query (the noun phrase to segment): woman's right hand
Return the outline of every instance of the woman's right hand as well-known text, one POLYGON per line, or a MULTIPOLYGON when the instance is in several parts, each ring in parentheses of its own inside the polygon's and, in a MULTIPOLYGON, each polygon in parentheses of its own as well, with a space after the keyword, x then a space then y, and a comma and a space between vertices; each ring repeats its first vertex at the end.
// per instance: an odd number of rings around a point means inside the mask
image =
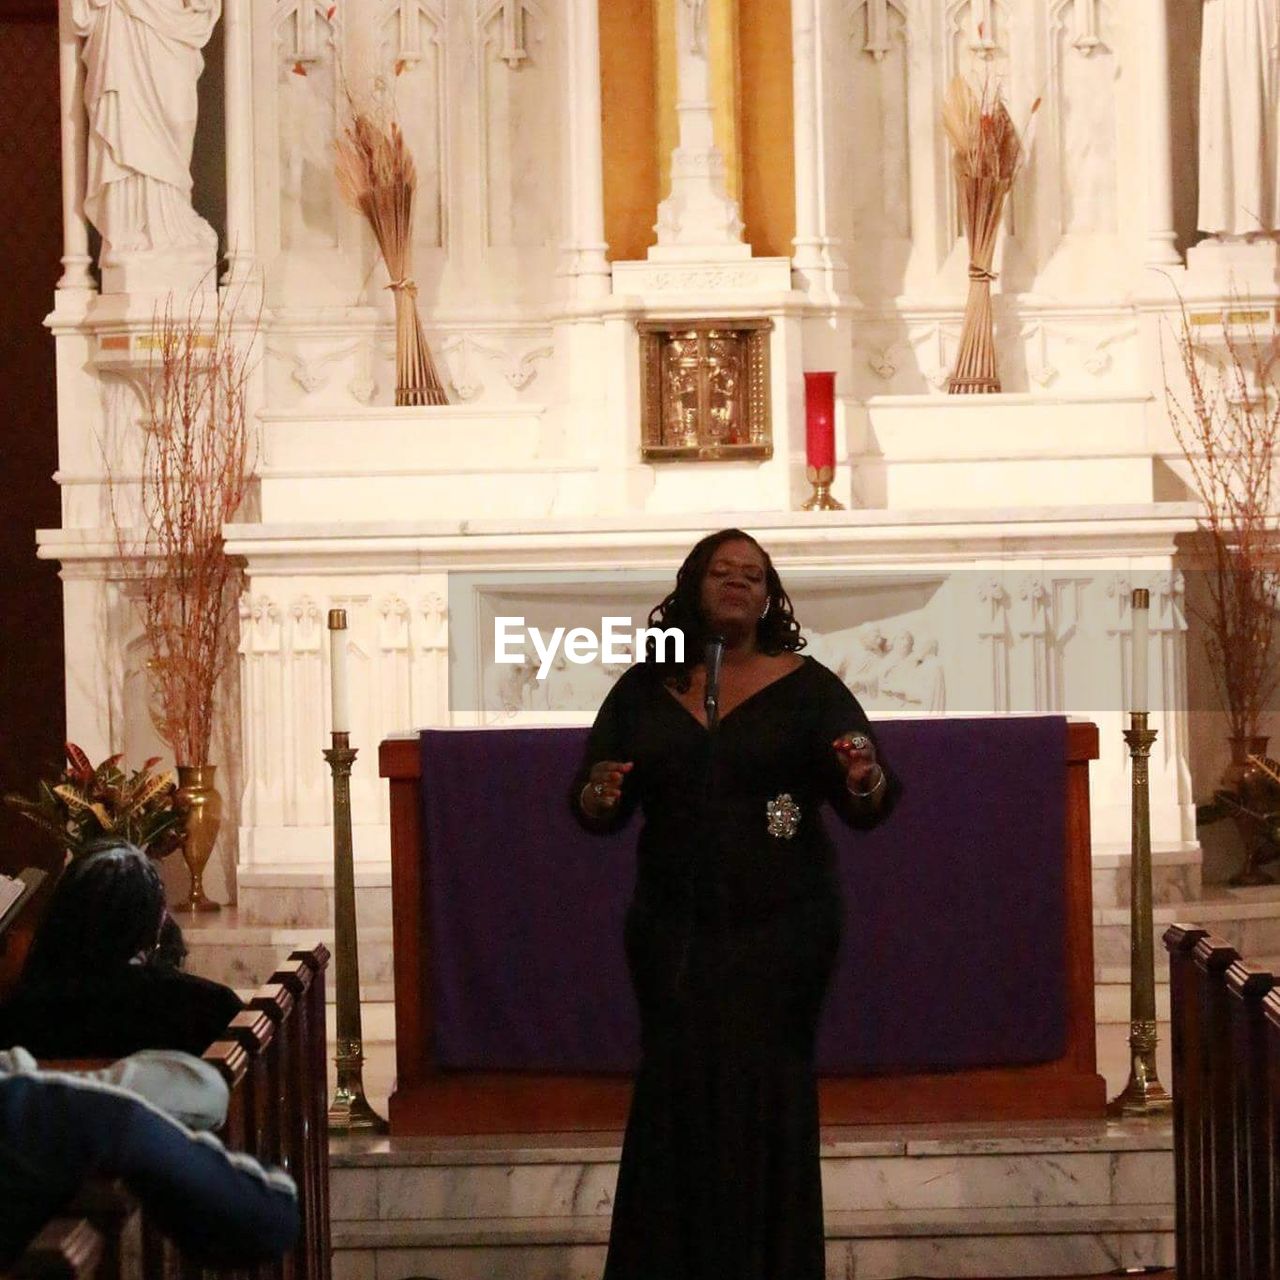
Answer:
POLYGON ((588 780, 581 793, 580 802, 584 812, 593 817, 601 817, 613 810, 621 799, 624 776, 633 769, 633 762, 600 761, 593 765, 588 776, 588 780))

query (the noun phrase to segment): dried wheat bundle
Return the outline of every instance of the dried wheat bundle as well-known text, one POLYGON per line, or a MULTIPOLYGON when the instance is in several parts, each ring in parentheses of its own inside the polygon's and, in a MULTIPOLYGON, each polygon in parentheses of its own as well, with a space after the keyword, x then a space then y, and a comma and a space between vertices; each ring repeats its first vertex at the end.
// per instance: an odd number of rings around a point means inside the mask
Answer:
POLYGON ((996 364, 990 290, 995 274, 992 269, 1000 220, 1011 186, 1025 153, 1019 134, 998 90, 978 96, 965 78, 956 75, 948 88, 943 109, 943 126, 953 149, 953 163, 965 233, 970 245, 969 290, 956 365, 947 385, 950 393, 989 393, 1001 390, 996 364))
POLYGON ((395 401, 397 405, 443 405, 448 402, 431 357, 417 310, 417 288, 411 277, 413 214, 417 178, 415 163, 398 124, 370 107, 361 106, 349 97, 350 119, 336 145, 335 174, 342 196, 369 222, 390 276, 395 303, 397 371, 395 401))

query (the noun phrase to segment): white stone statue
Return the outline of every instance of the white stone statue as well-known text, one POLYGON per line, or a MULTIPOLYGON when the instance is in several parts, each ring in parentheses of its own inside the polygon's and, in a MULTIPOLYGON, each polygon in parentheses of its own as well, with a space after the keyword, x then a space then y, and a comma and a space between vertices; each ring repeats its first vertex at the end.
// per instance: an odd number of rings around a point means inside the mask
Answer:
POLYGON ((197 83, 204 64, 202 52, 220 15, 221 0, 71 0, 75 30, 84 37, 85 103, 89 126, 85 214, 103 237, 103 269, 126 263, 131 255, 168 255, 180 261, 212 267, 217 251, 216 233, 192 208, 191 160, 197 117, 197 83))
POLYGON ((1199 228, 1223 240, 1275 233, 1280 226, 1280 65, 1280 0, 1204 0, 1200 71, 1199 154, 1199 228))

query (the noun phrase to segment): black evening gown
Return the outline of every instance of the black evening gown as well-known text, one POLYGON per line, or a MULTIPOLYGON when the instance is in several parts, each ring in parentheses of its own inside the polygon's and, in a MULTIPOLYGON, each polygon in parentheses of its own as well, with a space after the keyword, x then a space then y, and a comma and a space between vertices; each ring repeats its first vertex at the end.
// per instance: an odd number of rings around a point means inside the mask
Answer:
POLYGON ((625 672, 602 706, 591 733, 574 797, 597 760, 634 761, 619 808, 596 829, 620 827, 638 805, 643 811, 635 892, 624 929, 627 957, 640 1016, 643 1049, 619 1169, 605 1280, 819 1280, 825 1275, 814 1043, 819 1014, 840 939, 842 908, 830 842, 819 812, 825 803, 854 826, 870 826, 887 815, 900 789, 887 764, 888 794, 877 815, 869 817, 849 798, 831 742, 847 730, 873 734, 861 706, 835 674, 807 657, 798 666, 730 710, 713 736, 663 685, 659 670, 641 663, 625 672))

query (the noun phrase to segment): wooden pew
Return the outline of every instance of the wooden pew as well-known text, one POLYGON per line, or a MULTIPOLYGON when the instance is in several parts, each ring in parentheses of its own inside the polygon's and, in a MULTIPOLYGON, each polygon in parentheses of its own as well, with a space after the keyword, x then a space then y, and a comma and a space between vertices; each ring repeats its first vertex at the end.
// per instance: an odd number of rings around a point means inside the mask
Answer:
POLYGON ((1267 1064, 1266 1123, 1262 1139, 1266 1147, 1267 1191, 1260 1210, 1269 1236, 1268 1260, 1270 1280, 1280 1280, 1280 987, 1274 987, 1263 999, 1267 1064))
POLYGON ((86 1218, 56 1218, 49 1221, 27 1248, 10 1273, 14 1280, 98 1280, 105 1251, 105 1243, 102 1236, 86 1218))
POLYGON ((1230 1028, 1230 1052, 1232 1067, 1231 1114, 1234 1155, 1234 1197, 1235 1219, 1232 1230, 1237 1271, 1240 1280, 1269 1280, 1271 1275, 1269 1253, 1269 1229, 1265 1211, 1269 1174, 1266 1136, 1268 1081, 1263 1001, 1275 984, 1271 973, 1239 961, 1226 970, 1230 1028))
POLYGON ((1202 1058, 1199 1049, 1199 1008, 1194 953, 1199 942, 1208 935, 1205 929, 1176 923, 1165 932, 1163 940, 1169 952, 1170 968, 1172 1087, 1173 1094, 1176 1252, 1179 1280, 1204 1280, 1200 1252, 1191 1242, 1199 1239, 1203 1226, 1203 1199, 1200 1169, 1202 1157, 1201 1134, 1198 1121, 1203 1095, 1202 1058))
POLYGON ((1280 1280, 1280 989, 1271 973, 1245 962, 1228 943, 1190 925, 1174 925, 1163 936, 1170 958, 1173 1066, 1177 1273, 1179 1280, 1280 1280))
MULTIPOLYGON (((94 1181, 85 1187, 67 1215, 49 1223, 10 1272, 14 1280, 55 1280, 58 1276, 100 1280, 198 1280, 252 1276, 265 1280, 329 1280, 331 1267, 324 976, 330 955, 322 944, 309 951, 295 951, 259 990, 202 1057, 217 1068, 231 1089, 227 1117, 219 1136, 226 1146, 287 1170, 298 1184, 302 1221, 297 1247, 282 1259, 250 1270, 202 1268, 182 1256, 114 1182, 94 1181)), ((95 1064, 50 1062, 49 1068, 73 1069, 95 1064)))

